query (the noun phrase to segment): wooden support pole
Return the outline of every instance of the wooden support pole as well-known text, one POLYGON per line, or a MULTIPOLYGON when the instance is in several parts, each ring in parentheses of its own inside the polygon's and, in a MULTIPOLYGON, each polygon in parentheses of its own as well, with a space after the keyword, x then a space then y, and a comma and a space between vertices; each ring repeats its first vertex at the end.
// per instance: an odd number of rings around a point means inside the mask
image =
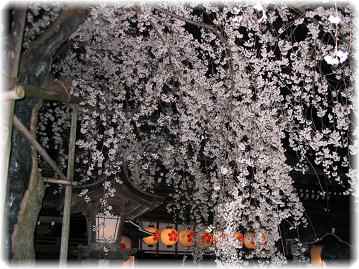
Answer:
MULTIPOLYGON (((11 81, 17 79, 18 74, 24 28, 26 16, 26 8, 24 4, 23 7, 14 9, 13 14, 14 22, 11 26, 11 31, 8 37, 3 39, 6 40, 6 60, 2 62, 1 67, 7 78, 4 92, 8 90, 12 87, 11 81)), ((14 100, 8 100, 10 101, 0 103, 0 124, 1 128, 0 131, 0 176, 3 186, 8 185, 13 183, 8 178, 8 172, 10 160, 12 129, 13 124, 12 123, 14 111, 14 100)), ((2 215, 0 222, 0 227, 5 227, 1 237, 4 248, 4 259, 11 259, 11 239, 10 235, 11 229, 11 222, 9 216, 10 207, 4 206, 5 215, 2 215)), ((9 199, 10 195, 8 192, 5 199, 9 199)), ((5 10, 2 10, 3 14, 5 15, 5 10)), ((5 35, 4 31, 1 35, 5 35)), ((9 190, 9 186, 5 188, 9 190)))
POLYGON ((21 122, 16 116, 14 116, 13 121, 15 127, 31 144, 44 159, 54 170, 63 180, 67 180, 66 176, 62 173, 61 169, 57 166, 56 162, 51 158, 43 147, 39 144, 35 138, 31 133, 21 122))
MULTIPOLYGON (((61 239, 60 260, 60 264, 64 265, 67 261, 68 251, 68 246, 70 227, 71 204, 72 186, 71 184, 66 185, 65 194, 65 198, 63 215, 62 230, 61 239)), ((71 182, 73 181, 74 172, 75 152, 76 133, 77 125, 77 119, 78 109, 77 105, 72 105, 72 112, 71 125, 69 145, 69 153, 67 175, 68 181, 71 182)))
POLYGON ((49 178, 43 177, 43 181, 46 183, 60 184, 65 185, 70 185, 74 186, 77 185, 77 182, 71 182, 67 180, 65 180, 54 178, 49 178))

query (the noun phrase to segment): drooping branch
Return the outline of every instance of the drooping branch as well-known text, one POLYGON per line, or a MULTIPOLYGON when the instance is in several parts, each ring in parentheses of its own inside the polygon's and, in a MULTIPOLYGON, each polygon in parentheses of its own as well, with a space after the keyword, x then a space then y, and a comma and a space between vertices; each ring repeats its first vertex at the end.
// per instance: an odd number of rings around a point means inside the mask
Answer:
POLYGON ((179 15, 173 13, 167 10, 162 8, 156 7, 156 10, 171 17, 172 17, 187 23, 207 30, 211 32, 216 35, 221 42, 225 45, 225 52, 229 62, 229 74, 228 76, 231 82, 230 90, 234 90, 235 83, 234 80, 233 56, 229 43, 224 34, 219 28, 202 22, 198 22, 191 20, 179 15))

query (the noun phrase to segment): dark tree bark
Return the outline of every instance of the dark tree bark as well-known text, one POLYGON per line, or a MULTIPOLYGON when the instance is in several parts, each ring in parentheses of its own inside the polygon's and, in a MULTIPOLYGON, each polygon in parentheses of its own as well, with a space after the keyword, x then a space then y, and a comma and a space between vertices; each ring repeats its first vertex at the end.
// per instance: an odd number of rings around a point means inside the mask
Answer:
MULTIPOLYGON (((7 72, 7 81, 5 91, 10 91, 16 84, 16 80, 18 73, 21 49, 26 11, 24 8, 16 8, 10 7, 7 11, 7 18, 8 26, 7 31, 6 58, 7 62, 4 68, 7 72)), ((5 222, 7 226, 12 228, 14 222, 15 222, 19 204, 19 199, 17 199, 17 194, 20 188, 18 181, 12 182, 11 186, 9 186, 9 180, 5 178, 9 175, 3 170, 1 176, 2 174, 3 181, 7 182, 6 202, 5 209, 5 222), (10 193, 9 188, 14 192, 10 193)), ((10 100, 8 102, 0 104, 4 107, 6 126, 8 130, 8 134, 6 137, 6 147, 4 155, 4 169, 8 170, 10 160, 9 159, 11 145, 12 125, 12 121, 14 110, 14 101, 10 100)), ((11 253, 11 233, 5 233, 5 237, 4 248, 6 257, 10 259, 11 253)))
MULTIPOLYGON (((38 170, 37 164, 33 162, 33 156, 30 144, 21 134, 14 129, 12 136, 12 144, 8 176, 8 192, 13 198, 13 206, 8 209, 9 215, 8 234, 12 236, 11 245, 9 249, 13 250, 9 258, 15 258, 23 261, 34 258, 33 234, 44 194, 42 183, 38 170), (20 245, 13 244, 26 241, 26 244, 20 245)), ((50 78, 50 68, 57 51, 84 20, 88 14, 89 9, 66 8, 48 30, 43 33, 37 40, 33 42, 28 50, 24 52, 21 58, 19 75, 17 82, 21 84, 29 85, 46 89, 50 78)), ((42 101, 39 97, 27 97, 16 102, 15 109, 15 114, 29 130, 32 112, 34 107, 42 101)))

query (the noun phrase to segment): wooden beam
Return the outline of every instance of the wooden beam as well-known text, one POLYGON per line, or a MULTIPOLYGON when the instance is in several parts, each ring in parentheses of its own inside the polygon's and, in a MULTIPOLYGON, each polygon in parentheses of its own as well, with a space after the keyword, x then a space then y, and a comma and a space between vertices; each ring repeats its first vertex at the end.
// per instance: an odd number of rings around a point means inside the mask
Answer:
POLYGON ((67 180, 65 176, 57 165, 55 161, 51 158, 43 147, 39 144, 35 138, 31 133, 21 122, 16 116, 14 116, 13 121, 15 127, 31 144, 44 159, 54 170, 63 180, 67 180))
POLYGON ((18 87, 18 86, 14 88, 13 89, 8 91, 4 91, 0 93, 0 101, 8 101, 22 99, 25 95, 24 89, 22 87, 18 87))
MULTIPOLYGON (((70 229, 71 202, 72 190, 72 185, 66 185, 65 194, 65 198, 63 215, 62 230, 61 239, 60 260, 60 264, 64 265, 67 261, 68 251, 68 244, 70 229)), ((73 180, 74 173, 75 153, 76 132, 77 126, 77 119, 78 109, 77 105, 72 105, 72 112, 71 125, 69 145, 69 153, 67 175, 68 181, 71 183, 73 180)))
POLYGON ((71 182, 67 180, 65 180, 54 178, 43 178, 43 181, 47 183, 59 184, 64 185, 70 185, 74 186, 77 185, 77 182, 71 182))

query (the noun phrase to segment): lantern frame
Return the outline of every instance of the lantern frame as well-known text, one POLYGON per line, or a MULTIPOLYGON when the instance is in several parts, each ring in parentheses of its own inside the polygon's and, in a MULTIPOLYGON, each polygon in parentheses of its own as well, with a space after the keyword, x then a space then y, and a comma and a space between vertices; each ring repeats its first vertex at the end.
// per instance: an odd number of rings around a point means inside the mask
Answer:
POLYGON ((96 242, 99 243, 114 243, 117 241, 118 233, 121 222, 121 216, 107 216, 104 214, 100 213, 96 215, 96 242))

